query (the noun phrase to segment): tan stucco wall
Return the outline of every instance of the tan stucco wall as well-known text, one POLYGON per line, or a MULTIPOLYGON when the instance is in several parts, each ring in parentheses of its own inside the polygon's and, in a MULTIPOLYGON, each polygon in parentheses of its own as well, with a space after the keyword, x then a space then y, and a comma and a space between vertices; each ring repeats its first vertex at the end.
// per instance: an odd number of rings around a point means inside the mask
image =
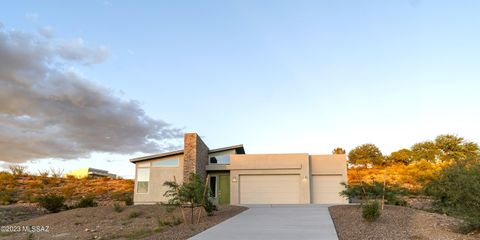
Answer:
POLYGON ((309 158, 308 154, 249 154, 245 155, 231 155, 230 164, 230 180, 231 182, 230 187, 231 193, 230 198, 231 204, 239 204, 239 181, 242 175, 282 174, 292 174, 299 175, 300 179, 300 194, 299 199, 300 203, 305 204, 310 203, 310 182, 308 181, 309 177, 309 158), (305 176, 308 178, 304 180, 305 176))
MULTIPOLYGON (((345 154, 336 154, 332 155, 310 155, 310 168, 312 176, 322 176, 337 175, 341 175, 342 182, 348 182, 347 169, 347 160, 345 154)), ((348 199, 344 199, 343 203, 348 203, 348 199)), ((312 196, 314 190, 311 188, 312 196)))
MULTIPOLYGON (((179 167, 154 167, 150 166, 150 177, 148 189, 148 193, 137 193, 137 185, 135 180, 134 197, 134 204, 145 204, 163 202, 168 201, 163 195, 167 189, 163 184, 166 181, 174 181, 174 175, 178 183, 183 183, 183 155, 178 155, 169 157, 154 159, 147 161, 143 161, 136 164, 136 170, 138 167, 146 164, 151 165, 151 163, 160 160, 166 160, 175 158, 179 159, 179 167)), ((138 172, 135 170, 135 174, 138 172)), ((137 176, 134 177, 137 179, 137 176)))

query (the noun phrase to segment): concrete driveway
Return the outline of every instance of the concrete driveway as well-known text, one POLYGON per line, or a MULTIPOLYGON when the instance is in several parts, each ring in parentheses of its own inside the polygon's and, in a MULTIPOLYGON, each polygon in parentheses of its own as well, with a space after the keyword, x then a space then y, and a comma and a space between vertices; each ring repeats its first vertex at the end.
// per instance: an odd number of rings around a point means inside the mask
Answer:
POLYGON ((327 205, 248 205, 249 209, 191 238, 193 240, 199 240, 206 239, 210 240, 231 239, 247 239, 251 240, 280 239, 338 239, 335 228, 329 213, 327 205))

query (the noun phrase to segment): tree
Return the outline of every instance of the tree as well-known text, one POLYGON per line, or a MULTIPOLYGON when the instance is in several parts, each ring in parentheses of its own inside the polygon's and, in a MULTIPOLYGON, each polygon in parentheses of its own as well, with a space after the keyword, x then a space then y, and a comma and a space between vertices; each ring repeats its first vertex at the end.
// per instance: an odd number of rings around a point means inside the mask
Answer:
POLYGON ((437 148, 434 142, 430 141, 424 141, 426 142, 422 142, 414 144, 411 148, 412 154, 412 160, 415 161, 426 160, 430 162, 436 162, 439 156, 440 152, 437 148))
POLYGON ((342 147, 338 147, 334 149, 333 148, 332 154, 344 154, 346 153, 345 149, 341 148, 342 147))
POLYGON ((386 163, 393 164, 398 163, 402 163, 406 165, 407 165, 412 162, 412 151, 408 149, 402 149, 395 152, 393 152, 387 157, 386 158, 386 163))
POLYGON ((379 148, 373 144, 365 144, 358 146, 352 150, 348 153, 349 162, 353 164, 360 164, 365 165, 369 164, 378 165, 382 164, 384 161, 384 159, 381 152, 379 148))
POLYGON ((479 147, 476 143, 470 142, 465 141, 464 138, 455 135, 447 134, 445 135, 439 135, 435 140, 435 144, 437 148, 440 152, 440 156, 439 157, 441 161, 454 160, 466 159, 468 157, 479 157, 479 147))
POLYGON ((452 160, 456 161, 469 158, 476 158, 480 157, 480 149, 477 143, 467 141, 463 138, 455 135, 449 134, 441 135, 436 137, 435 141, 427 141, 415 144, 411 147, 413 161, 426 160, 430 162, 440 162, 452 160))
POLYGON ((425 188, 425 192, 434 198, 437 209, 442 212, 451 215, 461 218, 465 221, 464 229, 466 232, 480 229, 480 160, 476 158, 461 160, 456 161, 448 167, 443 169, 438 178, 430 182, 425 188))
POLYGON ((179 184, 175 181, 167 181, 163 184, 169 188, 164 194, 164 196, 169 198, 168 204, 177 206, 181 207, 187 205, 191 210, 191 223, 194 224, 194 208, 205 204, 205 198, 204 194, 205 190, 205 187, 202 181, 198 175, 194 173, 190 173, 188 181, 183 184, 179 184))

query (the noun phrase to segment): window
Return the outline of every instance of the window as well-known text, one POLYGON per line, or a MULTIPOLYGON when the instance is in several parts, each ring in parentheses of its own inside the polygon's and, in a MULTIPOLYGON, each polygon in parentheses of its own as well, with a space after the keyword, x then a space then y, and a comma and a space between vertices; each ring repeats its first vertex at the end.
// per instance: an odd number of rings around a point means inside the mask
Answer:
POLYGON ((229 164, 230 162, 230 155, 224 154, 226 155, 211 156, 210 159, 210 163, 213 164, 229 164))
POLYGON ((179 160, 177 157, 176 159, 172 159, 162 160, 154 162, 152 162, 152 166, 155 167, 178 167, 179 165, 179 160))
POLYGON ((216 198, 217 193, 216 193, 217 191, 216 187, 216 183, 217 177, 215 176, 211 176, 210 179, 209 183, 210 187, 210 195, 211 197, 216 198))
POLYGON ((148 193, 149 178, 150 172, 150 168, 137 168, 137 193, 148 193))

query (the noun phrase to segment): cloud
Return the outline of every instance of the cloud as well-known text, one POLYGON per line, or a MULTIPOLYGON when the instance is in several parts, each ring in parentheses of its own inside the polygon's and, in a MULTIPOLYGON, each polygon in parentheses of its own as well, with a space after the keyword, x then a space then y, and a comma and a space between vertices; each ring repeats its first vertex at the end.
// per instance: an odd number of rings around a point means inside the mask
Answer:
POLYGON ((57 42, 53 39, 43 38, 37 35, 20 31, 0 29, 0 161, 11 162, 23 162, 36 159, 50 158, 71 159, 86 157, 93 152, 101 152, 127 154, 138 152, 150 153, 172 148, 172 140, 178 140, 181 136, 181 131, 172 127, 166 122, 149 117, 137 101, 121 99, 105 88, 93 83, 77 73, 67 70, 66 64, 92 64, 102 62, 107 56, 103 48, 88 48, 81 39, 57 42))
POLYGON ((54 37, 54 31, 53 27, 49 26, 45 26, 38 29, 39 34, 46 38, 49 38, 50 39, 54 37))
POLYGON ((37 13, 26 13, 25 15, 25 19, 31 22, 36 22, 38 21, 39 17, 37 13))
POLYGON ((68 60, 81 62, 88 65, 93 64, 97 64, 102 62, 109 56, 109 52, 107 48, 102 46, 100 47, 92 48, 85 46, 83 39, 79 38, 73 40, 67 41, 63 41, 58 44, 56 48, 56 53, 64 59, 68 60))

